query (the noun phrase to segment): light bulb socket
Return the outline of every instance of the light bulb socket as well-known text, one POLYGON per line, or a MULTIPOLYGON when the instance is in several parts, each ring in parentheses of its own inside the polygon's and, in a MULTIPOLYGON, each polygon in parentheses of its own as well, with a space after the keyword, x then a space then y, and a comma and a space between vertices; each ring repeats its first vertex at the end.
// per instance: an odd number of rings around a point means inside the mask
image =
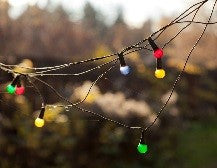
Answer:
POLYGON ((143 130, 141 133, 140 144, 145 144, 145 134, 143 130))
POLYGON ((120 63, 121 68, 122 67, 126 66, 126 63, 124 58, 123 53, 119 53, 118 55, 120 63))
POLYGON ((21 85, 20 80, 20 75, 17 75, 13 80, 11 84, 11 86, 15 87, 16 86, 19 84, 21 85))
POLYGON ((156 59, 156 69, 162 69, 163 68, 162 64, 162 60, 163 59, 160 58, 156 59))
POLYGON ((156 51, 158 48, 159 50, 159 48, 152 38, 150 37, 149 36, 148 41, 154 51, 156 51))
POLYGON ((21 84, 21 80, 19 79, 16 86, 19 87, 23 86, 21 84))
POLYGON ((38 118, 43 119, 44 118, 45 108, 46 107, 42 107, 38 118))

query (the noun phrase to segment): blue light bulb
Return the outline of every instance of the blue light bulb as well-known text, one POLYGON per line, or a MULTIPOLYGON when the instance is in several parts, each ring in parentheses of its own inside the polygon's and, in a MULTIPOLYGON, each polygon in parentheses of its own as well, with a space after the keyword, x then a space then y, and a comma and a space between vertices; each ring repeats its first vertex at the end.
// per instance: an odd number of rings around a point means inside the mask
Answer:
POLYGON ((130 74, 131 70, 132 69, 128 66, 121 66, 120 69, 121 74, 125 75, 126 76, 130 74))

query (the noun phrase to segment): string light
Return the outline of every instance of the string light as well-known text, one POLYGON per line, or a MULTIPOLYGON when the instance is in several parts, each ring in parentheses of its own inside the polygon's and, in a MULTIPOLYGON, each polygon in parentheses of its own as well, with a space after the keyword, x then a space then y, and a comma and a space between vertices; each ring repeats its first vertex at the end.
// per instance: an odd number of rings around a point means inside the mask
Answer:
POLYGON ((18 95, 23 95, 25 92, 25 87, 21 85, 21 81, 19 80, 18 80, 15 93, 18 95))
POLYGON ((130 74, 131 70, 129 66, 121 66, 120 69, 121 74, 125 75, 126 76, 130 74))
POLYGON ((161 69, 156 69, 155 72, 155 77, 159 79, 160 79, 164 78, 166 74, 165 75, 165 70, 161 69))
POLYGON ((15 93, 18 95, 23 95, 25 92, 25 88, 22 86, 17 86, 16 89, 15 93))
POLYGON ((35 120, 35 126, 40 128, 44 126, 45 122, 43 118, 44 118, 45 108, 46 107, 42 107, 40 112, 39 117, 38 116, 35 120))
POLYGON ((131 69, 128 65, 127 66, 125 61, 124 58, 123 53, 122 53, 118 54, 118 55, 120 63, 120 70, 121 74, 125 75, 126 76, 130 74, 131 70, 131 69))
POLYGON ((6 90, 9 94, 13 94, 16 93, 18 95, 23 95, 25 91, 25 90, 24 86, 21 85, 20 76, 21 75, 17 75, 14 79, 11 84, 7 85, 6 90))
POLYGON ((16 90, 16 86, 18 83, 20 76, 19 75, 15 77, 11 84, 10 84, 6 87, 6 91, 10 94, 14 94, 16 90))
POLYGON ((155 77, 159 79, 160 79, 164 78, 166 74, 164 69, 162 69, 162 62, 161 58, 162 58, 164 54, 162 48, 161 50, 150 36, 148 39, 149 44, 150 44, 154 51, 154 53, 153 54, 156 59, 156 64, 155 77))
POLYGON ((164 53, 163 54, 163 50, 159 48, 160 49, 155 50, 154 53, 155 58, 162 58, 164 53))
POLYGON ((150 36, 148 39, 148 41, 152 48, 154 52, 154 54, 153 52, 154 57, 158 59, 163 57, 164 54, 162 48, 161 50, 150 36))
POLYGON ((156 64, 155 77, 159 79, 160 79, 164 78, 166 74, 164 69, 162 69, 162 61, 159 57, 159 59, 156 59, 156 64))
POLYGON ((10 94, 14 94, 16 89, 14 88, 16 87, 11 84, 10 84, 6 87, 6 91, 10 94))
POLYGON ((147 153, 148 149, 147 143, 146 145, 145 143, 144 134, 144 130, 143 132, 142 130, 141 137, 140 141, 137 147, 137 151, 141 154, 143 154, 147 153))
MULTIPOLYGON (((126 55, 143 49, 147 49, 148 44, 143 47, 138 47, 142 44, 148 41, 152 48, 154 52, 153 54, 156 59, 156 65, 157 63, 155 74, 157 78, 165 78, 165 72, 162 68, 162 62, 161 58, 162 58, 164 54, 162 49, 157 46, 154 41, 169 27, 177 23, 181 23, 181 21, 184 23, 183 19, 187 17, 195 11, 195 16, 200 8, 209 0, 204 0, 200 2, 193 5, 174 20, 170 23, 164 27, 154 33, 147 39, 142 40, 137 43, 126 48, 119 54, 112 54, 108 56, 99 57, 82 61, 51 67, 35 68, 29 68, 23 67, 21 68, 31 69, 35 70, 35 73, 30 73, 24 74, 30 78, 34 78, 34 75, 38 74, 40 76, 46 75, 46 72, 54 71, 71 66, 72 65, 80 64, 103 59, 118 55, 120 63, 120 70, 121 74, 125 75, 129 75, 131 70, 129 66, 127 66, 124 59, 124 55, 126 55), (200 6, 191 11, 189 10, 191 9, 197 5, 200 6), (155 34, 157 36, 153 41, 152 38, 155 34), (37 71, 39 70, 45 70, 43 71, 37 71)), ((126 128, 133 129, 138 129, 142 130, 142 134, 141 139, 137 147, 138 153, 145 154, 148 150, 148 146, 145 142, 144 137, 144 131, 146 131, 153 126, 167 105, 179 80, 181 79, 181 76, 184 71, 192 52, 196 47, 199 42, 203 36, 207 27, 210 23, 211 18, 213 14, 214 8, 217 0, 216 0, 212 10, 211 14, 207 23, 198 22, 206 25, 202 33, 195 44, 192 48, 188 55, 183 69, 180 74, 175 81, 170 95, 165 103, 158 113, 157 116, 152 123, 145 128, 141 127, 131 127, 127 125, 109 118, 104 117, 104 116, 82 108, 71 102, 61 95, 51 86, 45 82, 41 80, 43 84, 44 84, 54 91, 58 96, 69 103, 74 107, 81 111, 89 113, 99 117, 100 118, 109 121, 126 128)), ((8 93, 13 94, 16 92, 17 95, 21 95, 25 92, 25 88, 17 83, 15 78, 13 82, 8 85, 6 89, 8 93)), ((35 127, 43 127, 45 122, 43 118, 44 118, 45 109, 42 105, 41 111, 39 115, 35 121, 35 127)), ((0 63, 0 68, 5 71, 14 74, 16 73, 10 67, 20 67, 16 65, 7 65, 0 63)), ((169 42, 165 44, 163 48, 183 31, 186 28, 184 28, 175 35, 169 42)), ((196 22, 194 22, 194 16, 189 25, 196 22)), ((38 88, 39 95, 42 97, 39 90, 38 88)), ((87 95, 88 97, 89 91, 87 95)), ((85 98, 82 102, 86 99, 85 98)))

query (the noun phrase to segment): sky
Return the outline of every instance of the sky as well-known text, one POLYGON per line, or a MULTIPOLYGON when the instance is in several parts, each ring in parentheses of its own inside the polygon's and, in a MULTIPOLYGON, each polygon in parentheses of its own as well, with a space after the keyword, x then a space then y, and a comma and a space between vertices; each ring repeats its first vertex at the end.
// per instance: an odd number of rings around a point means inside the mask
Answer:
MULTIPOLYGON (((123 10, 124 14, 124 18, 127 23, 132 26, 137 27, 142 26, 143 22, 151 18, 156 19, 163 15, 174 15, 175 13, 183 11, 189 4, 186 0, 49 0, 56 4, 60 3, 69 11, 73 11, 74 15, 78 18, 82 16, 82 8, 85 4, 88 1, 98 10, 102 11, 105 16, 108 20, 108 22, 112 22, 117 15, 117 10, 120 6, 123 10)), ((11 15, 15 17, 19 15, 22 11, 28 4, 32 5, 37 2, 42 7, 46 4, 47 0, 8 0, 12 7, 11 15)))

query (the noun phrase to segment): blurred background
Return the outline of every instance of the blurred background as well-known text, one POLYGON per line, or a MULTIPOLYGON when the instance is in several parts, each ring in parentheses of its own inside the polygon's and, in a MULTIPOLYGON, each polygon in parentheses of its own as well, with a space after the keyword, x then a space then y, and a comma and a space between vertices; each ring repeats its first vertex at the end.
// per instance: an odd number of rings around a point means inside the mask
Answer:
MULTIPOLYGON (((34 120, 37 116, 41 107, 40 98, 28 82, 24 81, 26 89, 25 96, 13 96, 5 93, 5 87, 13 78, 13 76, 0 70, 0 168, 36 167, 51 168, 86 168, 142 168, 146 167, 199 168, 217 168, 217 162, 217 62, 217 30, 215 25, 210 25, 205 35, 192 55, 183 77, 165 111, 156 124, 146 135, 146 140, 150 151, 145 155, 139 155, 136 150, 140 136, 139 132, 126 129, 74 109, 68 109, 57 107, 46 107, 45 117, 46 125, 41 129, 34 127, 34 120)), ((183 10, 198 1, 193 0, 186 2, 179 0, 175 2, 171 0, 133 1, 127 2, 123 0, 118 1, 112 0, 103 1, 97 0, 83 1, 57 0, 0 0, 0 62, 7 64, 19 64, 23 66, 37 67, 52 66, 110 54, 119 51, 125 47, 141 40, 168 23, 183 10)), ((142 51, 131 54, 126 57, 127 63, 132 67, 133 71, 129 77, 122 76, 119 71, 119 65, 95 85, 82 107, 116 120, 134 126, 148 125, 152 121, 167 98, 174 82, 184 64, 185 58, 200 34, 204 26, 197 24, 193 24, 165 48, 165 55, 163 62, 167 75, 163 80, 159 80, 154 77, 155 63, 151 52, 142 51)), ((74 102, 83 99, 91 84, 106 69, 100 69, 94 72, 77 77, 69 76, 52 76, 39 78, 50 84, 65 97, 74 102)), ((66 103, 59 99, 49 88, 33 80, 42 93, 46 103, 56 105, 66 103)), ((75 66, 58 71, 58 73, 70 73, 81 72, 111 59, 75 66)), ((168 29, 157 42, 161 46, 176 34, 186 24, 176 24, 168 29)), ((200 10, 196 20, 206 21, 211 11, 212 0, 200 10)), ((215 11, 212 21, 216 21, 217 16, 215 11)))

